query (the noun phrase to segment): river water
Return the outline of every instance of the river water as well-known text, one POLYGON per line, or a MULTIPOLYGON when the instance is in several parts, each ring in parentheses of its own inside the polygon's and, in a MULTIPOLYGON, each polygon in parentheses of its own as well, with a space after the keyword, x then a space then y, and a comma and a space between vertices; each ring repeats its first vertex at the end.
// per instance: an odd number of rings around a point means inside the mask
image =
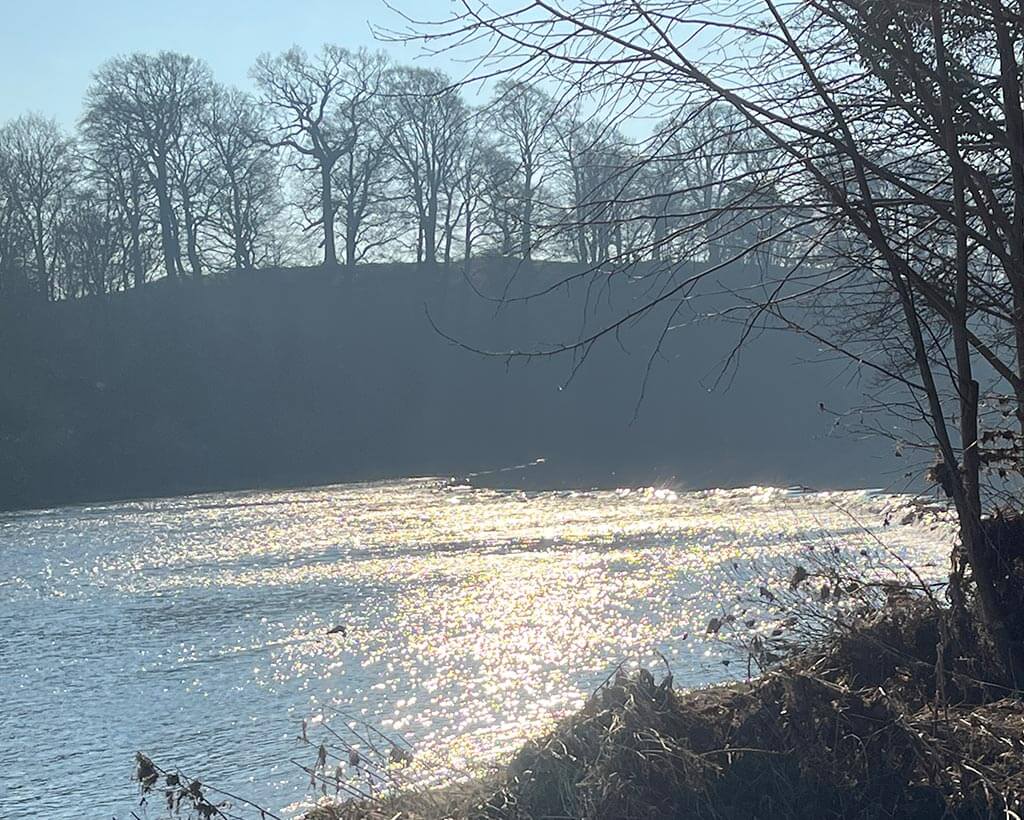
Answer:
POLYGON ((707 634, 708 621, 731 611, 752 582, 785 585, 795 559, 823 546, 874 562, 880 536, 887 552, 933 579, 945 572, 950 536, 942 527, 882 522, 901 499, 869 492, 815 494, 762 488, 678 493, 665 489, 526 493, 473 489, 430 478, 293 491, 233 493, 0 514, 0 818, 164 817, 156 800, 143 807, 130 777, 135 751, 288 816, 309 800, 309 779, 293 761, 311 765, 316 753, 298 739, 302 732, 319 745, 325 722, 355 745, 383 736, 411 745, 420 770, 446 777, 500 757, 580 704, 619 664, 671 668, 677 685, 696 686, 746 674, 723 635, 707 634))

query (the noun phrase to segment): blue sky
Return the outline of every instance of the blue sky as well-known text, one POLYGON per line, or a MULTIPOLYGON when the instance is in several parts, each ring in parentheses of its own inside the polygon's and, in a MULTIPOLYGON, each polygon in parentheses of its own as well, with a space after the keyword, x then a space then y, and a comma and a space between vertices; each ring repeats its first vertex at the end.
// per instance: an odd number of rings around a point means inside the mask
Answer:
MULTIPOLYGON (((189 53, 208 62, 219 81, 248 88, 248 69, 261 51, 279 52, 296 43, 312 51, 325 41, 348 47, 382 47, 374 41, 369 23, 398 28, 405 23, 380 0, 51 0, 0 0, 0 84, 0 123, 30 110, 51 116, 70 127, 79 117, 83 95, 93 71, 106 59, 121 53, 167 49, 189 53)), ((393 0, 391 5, 419 18, 441 19, 449 13, 449 0, 393 0)), ((417 45, 382 46, 399 61, 435 65, 460 75, 460 66, 441 59, 423 57, 417 45)))

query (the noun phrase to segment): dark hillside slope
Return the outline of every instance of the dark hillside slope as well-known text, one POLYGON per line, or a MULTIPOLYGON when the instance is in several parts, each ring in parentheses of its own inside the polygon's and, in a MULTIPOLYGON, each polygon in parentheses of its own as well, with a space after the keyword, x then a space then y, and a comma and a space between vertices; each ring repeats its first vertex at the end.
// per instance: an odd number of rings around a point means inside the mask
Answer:
MULTIPOLYGON (((79 500, 180 493, 219 488, 293 485, 419 474, 461 474, 545 457, 544 467, 504 475, 496 482, 579 485, 676 481, 684 486, 803 483, 818 486, 876 486, 900 480, 886 445, 832 433, 832 417, 819 411, 819 401, 840 410, 858 404, 860 392, 841 366, 799 363, 817 354, 805 341, 781 334, 764 335, 749 344, 729 389, 706 390, 736 337, 736 326, 699 322, 672 334, 634 422, 641 377, 660 322, 644 323, 597 347, 571 384, 560 390, 571 365, 567 358, 512 363, 480 357, 449 344, 430 327, 425 309, 456 337, 493 349, 570 338, 580 323, 584 293, 567 293, 498 310, 474 294, 457 271, 444 281, 411 265, 364 267, 354 282, 341 286, 317 269, 266 271, 176 285, 159 283, 140 292, 70 303, 0 307, 0 506, 13 508, 79 500)), ((554 277, 563 269, 548 265, 517 272, 518 287, 554 277)), ((500 273, 493 269, 482 285, 500 290, 500 273)))

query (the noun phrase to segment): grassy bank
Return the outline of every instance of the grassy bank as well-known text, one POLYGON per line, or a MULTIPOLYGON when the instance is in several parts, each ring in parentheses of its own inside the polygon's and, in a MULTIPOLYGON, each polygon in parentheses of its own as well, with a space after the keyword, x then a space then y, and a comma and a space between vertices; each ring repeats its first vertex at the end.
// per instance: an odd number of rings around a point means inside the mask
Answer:
POLYGON ((650 673, 620 674, 597 691, 581 711, 564 720, 550 734, 523 747, 508 765, 493 776, 438 792, 408 792, 385 800, 357 801, 312 812, 309 820, 398 820, 402 818, 877 818, 1014 818, 1024 811, 1024 703, 1017 694, 986 682, 994 678, 989 651, 967 617, 958 617, 931 601, 894 594, 886 607, 813 649, 799 652, 750 682, 679 693, 669 677, 659 682, 650 673))

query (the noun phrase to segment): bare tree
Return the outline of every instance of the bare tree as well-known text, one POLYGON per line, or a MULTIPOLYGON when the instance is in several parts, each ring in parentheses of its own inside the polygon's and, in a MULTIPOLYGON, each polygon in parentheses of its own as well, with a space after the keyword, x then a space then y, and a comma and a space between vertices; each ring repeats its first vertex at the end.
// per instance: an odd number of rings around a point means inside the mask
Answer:
MULTIPOLYGON (((465 0, 447 35, 461 43, 487 40, 489 52, 507 60, 505 70, 543 78, 585 103, 625 115, 642 110, 714 111, 715 144, 744 134, 743 147, 705 151, 704 165, 681 169, 683 188, 704 191, 704 198, 676 196, 678 224, 690 230, 699 225, 712 245, 696 269, 681 275, 671 256, 671 231, 664 231, 664 282, 622 317, 585 331, 559 349, 584 354, 599 340, 662 305, 681 305, 697 284, 777 239, 758 228, 754 242, 734 248, 721 244, 721 216, 763 227, 768 211, 783 217, 776 225, 800 252, 756 292, 738 284, 735 316, 747 315, 743 339, 762 321, 811 333, 817 341, 910 393, 908 405, 920 407, 940 457, 933 474, 952 498, 959 514, 962 555, 951 589, 960 590, 964 564, 971 573, 980 617, 1012 684, 1024 683, 1024 619, 1018 593, 1008 586, 1006 560, 987 536, 980 476, 984 462, 1021 456, 1020 431, 992 430, 1013 443, 996 453, 982 429, 982 397, 1009 401, 1024 425, 1024 120, 1019 59, 1015 48, 1021 20, 1017 6, 995 0, 898 4, 827 0, 780 6, 770 0, 737 6, 709 0, 659 4, 588 0, 565 7, 538 0, 500 14, 478 0, 465 0), (864 336, 823 334, 792 315, 792 306, 827 293, 844 297, 853 317, 866 310, 887 317, 888 324, 852 322, 871 331, 864 336), (742 158, 751 146, 769 160, 750 170, 742 158), (878 301, 858 302, 866 294, 872 300, 884 295, 890 310, 877 313, 878 301), (718 190, 723 173, 732 180, 729 191, 718 190)), ((681 149, 682 158, 699 157, 705 139, 681 149)), ((647 217, 665 216, 663 210, 651 208, 647 217)))
POLYGON ((76 181, 73 140, 62 132, 56 122, 33 115, 18 118, 0 130, 0 153, 5 157, 0 166, 0 184, 3 188, 13 217, 24 232, 32 252, 33 271, 38 292, 49 300, 57 297, 55 271, 58 260, 59 226, 67 200, 76 181))
MULTIPOLYGON (((180 136, 171 150, 169 166, 175 203, 174 226, 179 244, 183 232, 185 252, 193 279, 201 276, 204 269, 201 235, 213 216, 214 177, 217 169, 216 158, 211 149, 206 126, 209 121, 208 109, 213 91, 213 81, 198 90, 191 106, 182 112, 180 136)), ((184 273, 183 269, 179 259, 179 273, 184 273)))
POLYGON ((488 241, 490 251, 502 257, 511 257, 516 251, 516 240, 521 237, 519 222, 521 215, 517 170, 514 161, 495 146, 485 144, 479 148, 479 185, 480 211, 478 221, 481 226, 481 236, 488 241))
POLYGON ((384 206, 387 202, 391 159, 389 148, 389 122, 384 110, 387 103, 384 95, 390 68, 384 54, 361 50, 346 56, 344 79, 339 96, 339 116, 349 140, 334 173, 337 205, 344 225, 345 265, 350 271, 372 250, 393 237, 384 224, 384 206))
POLYGON ((500 136, 506 150, 516 163, 519 186, 520 227, 519 250, 521 258, 528 260, 533 252, 535 211, 540 180, 552 157, 552 125, 555 113, 554 100, 535 85, 519 80, 504 80, 499 84, 491 109, 493 126, 500 136))
POLYGON ((97 195, 114 207, 108 214, 120 227, 125 276, 130 277, 131 285, 138 288, 144 285, 152 264, 152 244, 148 229, 154 220, 153 194, 148 182, 144 165, 138 157, 116 144, 92 144, 85 157, 85 165, 89 179, 97 195))
POLYGON ((634 161, 632 149, 617 130, 597 122, 585 122, 573 117, 557 129, 561 153, 562 176, 567 193, 564 220, 572 237, 571 245, 578 261, 585 263, 603 263, 614 257, 623 258, 632 252, 634 228, 640 222, 630 221, 632 206, 638 200, 639 164, 634 161))
MULTIPOLYGON (((15 202, 6 184, 0 184, 0 296, 6 296, 14 289, 23 253, 21 247, 23 236, 17 228, 17 210, 15 202)), ((4 150, 0 147, 0 182, 8 177, 10 161, 4 150)))
POLYGON ((142 165, 156 198, 165 275, 174 279, 181 268, 180 249, 175 212, 175 198, 172 168, 176 155, 188 150, 183 144, 188 119, 198 110, 210 84, 210 74, 205 64, 189 56, 165 51, 155 55, 135 54, 110 60, 99 69, 87 93, 83 130, 90 142, 130 156, 142 165))
POLYGON ((210 220, 214 228, 214 242, 225 246, 232 266, 237 269, 253 269, 262 259, 262 249, 272 222, 280 210, 280 196, 277 168, 273 154, 263 133, 263 123, 252 98, 242 92, 217 86, 213 91, 203 121, 203 139, 207 142, 211 166, 210 220))
POLYGON ((590 245, 587 235, 587 217, 585 205, 587 199, 585 175, 582 162, 583 152, 588 142, 583 121, 576 109, 555 119, 553 126, 553 137, 557 149, 555 155, 555 175, 560 181, 566 203, 566 213, 563 219, 575 259, 581 263, 588 263, 590 254, 590 245))
POLYGON ((306 164, 299 169, 312 174, 318 179, 319 222, 323 235, 324 265, 330 269, 338 266, 335 230, 336 205, 333 188, 334 169, 341 157, 352 151, 357 135, 341 115, 341 106, 348 81, 351 56, 344 48, 325 44, 319 53, 312 58, 297 46, 276 57, 261 55, 252 71, 271 127, 271 144, 297 153, 306 164))
POLYGON ((13 182, 13 162, 9 152, 10 148, 0 143, 0 295, 23 295, 30 292, 29 268, 32 264, 33 253, 32 245, 13 182))
POLYGON ((476 241, 483 235, 484 221, 481 213, 483 209, 484 184, 486 177, 485 165, 488 147, 487 143, 485 118, 475 111, 469 120, 457 167, 454 173, 453 187, 459 198, 463 231, 462 241, 464 262, 468 263, 472 256, 476 241))
POLYGON ((468 111, 448 78, 439 71, 401 67, 392 72, 386 113, 391 153, 400 169, 401 184, 416 216, 416 258, 434 266, 437 262, 439 209, 443 185, 455 171, 469 119, 468 111))
POLYGON ((72 199, 58 228, 58 257, 60 261, 57 277, 61 293, 66 297, 88 295, 95 296, 108 294, 119 285, 123 288, 128 286, 127 267, 124 263, 117 204, 107 193, 94 189, 84 189, 72 194, 72 199))
POLYGON ((675 156, 680 189, 676 195, 691 201, 680 203, 694 224, 697 248, 702 248, 710 264, 717 264, 722 258, 729 235, 743 215, 742 188, 738 182, 743 179, 752 136, 751 128, 744 117, 730 105, 714 102, 705 104, 698 103, 684 107, 672 120, 672 138, 669 143, 675 156))

